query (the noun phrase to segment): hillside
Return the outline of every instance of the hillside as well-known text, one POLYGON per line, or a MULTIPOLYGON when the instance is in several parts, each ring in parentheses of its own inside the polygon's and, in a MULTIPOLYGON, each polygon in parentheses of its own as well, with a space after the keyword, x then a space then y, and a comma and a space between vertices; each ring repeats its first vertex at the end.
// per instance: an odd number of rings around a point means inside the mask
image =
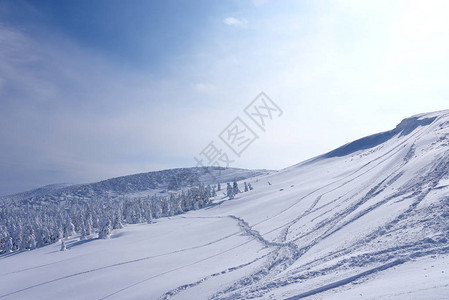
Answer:
POLYGON ((143 197, 155 194, 164 195, 169 191, 177 191, 203 183, 204 185, 230 182, 234 180, 242 180, 264 174, 269 174, 274 171, 268 170, 251 170, 235 168, 226 168, 214 167, 204 168, 196 167, 194 168, 181 168, 164 170, 124 176, 93 183, 72 185, 70 184, 55 184, 46 186, 33 190, 0 198, 0 201, 16 201, 24 203, 43 204, 50 202, 57 202, 63 200, 74 200, 81 199, 86 200, 101 197, 115 197, 119 196, 134 197, 143 197))
MULTIPOLYGON (((449 294, 449 110, 415 116, 402 121, 394 130, 359 139, 323 155, 277 172, 249 178, 254 190, 239 194, 231 200, 219 195, 205 208, 158 220, 153 224, 134 224, 115 231, 110 239, 93 239, 82 241, 76 236, 67 240, 67 251, 59 251, 60 245, 54 244, 34 250, 0 255, 0 299, 254 299, 446 299, 449 294)), ((122 191, 128 187, 115 184, 122 191)), ((137 187, 129 192, 141 191, 137 187)))

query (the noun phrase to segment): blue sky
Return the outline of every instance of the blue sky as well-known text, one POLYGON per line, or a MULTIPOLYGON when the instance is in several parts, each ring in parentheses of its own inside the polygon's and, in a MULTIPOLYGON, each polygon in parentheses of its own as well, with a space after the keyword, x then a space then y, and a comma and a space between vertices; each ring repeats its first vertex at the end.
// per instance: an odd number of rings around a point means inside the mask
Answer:
POLYGON ((402 119, 414 114, 448 108, 449 46, 448 2, 444 1, 289 1, 251 0, 245 1, 105 1, 46 1, 2 0, 0 6, 0 195, 58 182, 82 183, 128 174, 175 167, 194 166, 194 158, 212 139, 224 148, 216 136, 237 116, 242 116, 244 107, 261 91, 265 91, 284 111, 282 117, 273 121, 265 133, 239 158, 234 157, 236 167, 280 169, 327 151, 356 138, 392 128, 402 119))

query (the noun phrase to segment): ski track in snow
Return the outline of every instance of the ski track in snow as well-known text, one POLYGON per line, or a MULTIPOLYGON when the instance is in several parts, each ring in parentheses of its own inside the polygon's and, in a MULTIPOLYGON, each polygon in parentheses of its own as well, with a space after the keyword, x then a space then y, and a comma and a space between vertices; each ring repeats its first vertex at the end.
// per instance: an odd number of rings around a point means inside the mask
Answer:
MULTIPOLYGON (((386 153, 382 155, 367 163, 342 179, 338 179, 311 192, 300 198, 298 201, 270 217, 259 222, 254 224, 253 226, 257 226, 275 218, 288 211, 300 203, 305 199, 314 194, 343 180, 355 176, 349 180, 330 190, 318 196, 321 197, 325 195, 337 190, 353 182, 357 178, 366 174, 371 171, 382 163, 386 161, 393 156, 398 154, 406 145, 407 140, 396 146, 386 153), (374 162, 383 158, 385 159, 370 168, 359 174, 360 171, 374 162), (393 152, 391 155, 385 158, 384 157, 393 152), (399 148, 396 152, 395 150, 399 148), (402 146, 402 148, 399 147, 402 146)), ((285 224, 277 227, 263 234, 267 234, 275 231, 286 226, 291 226, 307 214, 305 214, 300 217, 285 224)), ((415 135, 419 133, 419 132, 413 134, 415 135)), ((288 235, 288 228, 287 233, 288 235)))
MULTIPOLYGON (((271 242, 263 238, 260 233, 252 229, 247 222, 240 218, 232 215, 227 216, 203 217, 181 217, 184 218, 230 218, 237 221, 241 230, 241 232, 255 239, 267 247, 290 247, 297 251, 296 245, 292 244, 279 243, 271 242)), ((237 270, 252 264, 269 255, 265 255, 252 261, 233 268, 229 268, 223 271, 209 275, 195 282, 178 287, 164 294, 160 299, 166 299, 187 289, 194 287, 207 280, 213 277, 226 274, 233 271, 237 270)), ((105 299, 122 292, 135 286, 149 281, 150 280, 157 277, 198 263, 223 254, 247 244, 253 240, 249 240, 236 246, 216 254, 190 264, 150 277, 109 294, 101 299, 105 299)), ((226 238, 233 236, 239 233, 235 233, 227 236, 226 238)))
POLYGON ((54 262, 49 263, 27 268, 18 270, 16 271, 5 273, 1 275, 0 276, 1 277, 9 275, 23 272, 48 266, 61 263, 65 261, 67 261, 73 259, 73 257, 69 258, 66 259, 62 260, 61 260, 54 262))
POLYGON ((202 283, 207 280, 217 276, 224 275, 237 270, 241 269, 250 265, 266 257, 268 255, 264 255, 249 262, 235 267, 229 268, 220 272, 214 273, 205 277, 195 282, 183 285, 176 288, 172 290, 167 292, 158 299, 163 300, 167 300, 183 291, 188 290, 186 289, 192 288, 202 283))
POLYGON ((359 274, 334 282, 312 290, 303 293, 296 296, 290 297, 285 300, 295 300, 300 299, 324 292, 328 290, 336 288, 340 286, 345 285, 358 279, 372 274, 376 272, 382 271, 392 267, 396 266, 405 262, 406 261, 400 260, 396 260, 394 261, 380 266, 363 272, 359 274))
MULTIPOLYGON (((364 204, 382 192, 402 176, 401 168, 406 165, 414 148, 414 143, 410 148, 402 163, 391 173, 372 188, 368 192, 364 197, 346 209, 336 214, 331 218, 323 220, 320 225, 309 231, 306 235, 313 234, 323 226, 330 227, 327 231, 309 244, 299 249, 294 243, 285 243, 290 227, 295 224, 314 209, 322 197, 329 192, 324 192, 318 196, 308 209, 298 217, 284 225, 277 227, 265 233, 270 233, 283 227, 280 239, 284 243, 271 242, 264 239, 260 233, 252 229, 243 219, 233 216, 238 221, 247 234, 258 240, 268 247, 279 247, 271 255, 277 258, 267 266, 240 280, 228 288, 214 295, 212 299, 247 298, 259 297, 274 288, 298 282, 293 278, 283 279, 278 282, 271 280, 266 284, 258 285, 254 282, 263 281, 264 277, 271 277, 275 275, 271 270, 281 267, 281 271, 275 273, 280 273, 292 264, 317 243, 330 236, 365 215, 390 201, 408 193, 414 193, 407 198, 415 197, 416 199, 409 207, 395 219, 385 225, 383 230, 377 230, 361 240, 348 249, 337 254, 341 255, 350 253, 370 241, 388 232, 390 228, 400 220, 406 218, 439 182, 444 175, 449 172, 449 158, 437 162, 429 173, 426 180, 421 185, 431 182, 431 186, 423 190, 419 187, 417 192, 415 187, 401 190, 387 198, 372 205, 357 214, 349 220, 338 226, 338 222, 352 213, 364 204), (291 251, 279 251, 288 246, 291 251), (251 289, 244 290, 247 285, 251 289)), ((426 251, 420 251, 421 247, 399 247, 394 254, 388 256, 386 260, 403 255, 401 259, 394 262, 388 262, 383 265, 314 290, 314 294, 345 284, 357 279, 382 270, 416 257, 438 253, 447 253, 449 248, 430 245, 426 251), (404 255, 401 250, 409 250, 404 255)), ((379 166, 397 154, 405 148, 406 141, 374 160, 385 158, 358 176, 360 176, 379 166)), ((293 207, 302 200, 333 184, 332 183, 308 194, 289 207, 293 207)), ((373 263, 373 258, 365 260, 353 256, 353 260, 359 259, 358 266, 373 263)), ((311 295, 310 291, 291 299, 297 299, 311 295)), ((353 180, 351 179, 330 191, 335 191, 353 180)), ((349 176, 349 177, 361 170, 374 161, 373 160, 349 176)), ((278 214, 271 217, 271 219, 286 211, 285 209, 278 214)), ((254 225, 258 225, 270 219, 266 219, 254 225)), ((449 152, 446 152, 443 157, 449 157, 449 152)), ((293 242, 303 237, 298 237, 293 242)), ((387 254, 386 250, 381 254, 387 254)), ((301 280, 305 279, 300 275, 301 280)))
MULTIPOLYGON (((241 232, 236 232, 211 242, 196 246, 182 249, 166 253, 150 256, 109 265, 80 272, 75 273, 43 282, 12 292, 0 296, 0 298, 11 296, 30 289, 55 282, 90 273, 116 267, 139 262, 156 258, 170 255, 182 252, 201 248, 206 247, 224 240, 236 235, 241 232)), ((20 270, 2 275, 3 276, 14 273, 17 273, 32 269, 43 267, 54 264, 60 263, 66 260, 62 260, 50 264, 46 264, 30 268, 20 270)), ((191 264, 187 265, 153 276, 149 279, 144 280, 146 281, 188 266, 198 263, 205 260, 201 260, 191 264)), ((234 249, 234 248, 228 249, 219 254, 221 254, 228 252, 234 249)), ((252 241, 249 241, 236 246, 239 247, 244 245, 252 241)), ((208 259, 213 257, 216 255, 205 258, 208 259)))

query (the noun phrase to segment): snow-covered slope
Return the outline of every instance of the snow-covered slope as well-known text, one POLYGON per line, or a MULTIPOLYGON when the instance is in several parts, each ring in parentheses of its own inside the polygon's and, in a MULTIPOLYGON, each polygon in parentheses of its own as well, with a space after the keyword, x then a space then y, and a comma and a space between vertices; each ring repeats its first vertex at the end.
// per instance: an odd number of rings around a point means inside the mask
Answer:
POLYGON ((201 210, 158 220, 156 224, 128 226, 124 229, 115 231, 111 239, 82 241, 72 238, 67 244, 67 251, 59 252, 59 245, 52 245, 31 251, 0 256, 0 299, 249 299, 253 298, 278 299, 448 299, 449 290, 449 110, 416 116, 405 120, 394 130, 361 139, 316 158, 275 173, 250 179, 255 190, 237 195, 233 200, 216 198, 213 205, 201 210))

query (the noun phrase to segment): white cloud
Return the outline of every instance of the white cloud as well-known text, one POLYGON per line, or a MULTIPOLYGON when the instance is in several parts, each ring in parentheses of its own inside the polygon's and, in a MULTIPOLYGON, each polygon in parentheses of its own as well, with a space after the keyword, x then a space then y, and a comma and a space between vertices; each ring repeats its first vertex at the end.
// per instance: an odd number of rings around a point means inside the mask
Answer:
POLYGON ((223 21, 226 25, 238 27, 245 28, 248 26, 248 21, 245 19, 240 19, 233 17, 228 17, 223 20, 223 21))

